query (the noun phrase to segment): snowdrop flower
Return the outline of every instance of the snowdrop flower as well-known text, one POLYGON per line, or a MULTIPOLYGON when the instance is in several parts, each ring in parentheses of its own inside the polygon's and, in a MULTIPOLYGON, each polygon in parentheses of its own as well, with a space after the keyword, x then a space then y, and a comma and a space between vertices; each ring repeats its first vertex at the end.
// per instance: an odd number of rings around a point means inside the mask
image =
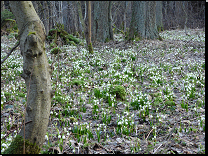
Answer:
POLYGON ((7 144, 3 143, 2 146, 7 148, 8 147, 7 144))
POLYGON ((194 107, 194 111, 198 110, 196 109, 198 108, 194 107))
POLYGON ((119 120, 118 125, 121 125, 123 123, 120 121, 119 120))
POLYGON ((48 136, 46 135, 45 134, 45 139, 48 140, 48 136))
POLYGON ((12 141, 12 139, 13 138, 9 137, 5 140, 10 141, 12 141))
POLYGON ((65 139, 65 135, 63 135, 62 138, 65 139))
POLYGON ((58 138, 61 138, 61 135, 58 135, 58 138))

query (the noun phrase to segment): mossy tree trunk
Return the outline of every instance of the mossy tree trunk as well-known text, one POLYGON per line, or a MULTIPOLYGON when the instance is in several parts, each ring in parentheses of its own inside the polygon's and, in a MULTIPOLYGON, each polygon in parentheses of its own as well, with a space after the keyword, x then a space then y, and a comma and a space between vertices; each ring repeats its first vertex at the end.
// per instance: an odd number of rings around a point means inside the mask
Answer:
POLYGON ((140 38, 141 39, 154 39, 159 37, 159 34, 156 25, 155 10, 156 6, 156 2, 152 1, 133 1, 132 12, 132 17, 130 26, 130 30, 128 38, 128 40, 132 40, 136 37, 140 38))
MULTIPOLYGON (((10 7, 12 11, 16 18, 17 24, 20 31, 20 47, 21 53, 23 57, 23 74, 21 75, 24 79, 26 84, 27 92, 27 102, 25 122, 30 122, 25 125, 25 135, 24 132, 24 124, 19 134, 19 135, 26 139, 31 144, 37 146, 30 146, 30 149, 25 143, 25 152, 29 154, 30 152, 34 153, 35 148, 37 150, 36 153, 39 153, 43 143, 45 140, 45 135, 47 130, 49 119, 51 104, 52 93, 51 82, 51 68, 48 63, 45 51, 45 29, 32 4, 31 1, 10 1, 10 7)), ((15 138, 8 149, 6 149, 5 153, 13 153, 20 154, 24 151, 20 151, 17 149, 23 149, 23 140, 19 141, 15 138)))

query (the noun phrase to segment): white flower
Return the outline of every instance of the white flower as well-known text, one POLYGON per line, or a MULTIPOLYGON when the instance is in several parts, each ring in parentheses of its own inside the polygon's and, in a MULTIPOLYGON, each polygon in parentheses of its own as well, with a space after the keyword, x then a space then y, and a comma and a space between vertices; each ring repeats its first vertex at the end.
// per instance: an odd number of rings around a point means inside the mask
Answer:
POLYGON ((48 140, 48 136, 46 135, 45 134, 45 139, 48 140))
POLYGON ((7 148, 8 147, 7 144, 3 143, 4 144, 0 145, 7 148))
POLYGON ((5 135, 6 134, 1 134, 1 138, 3 138, 5 135))
POLYGON ((61 138, 61 135, 58 135, 58 138, 61 138))
POLYGON ((62 138, 65 139, 65 135, 63 135, 62 138))

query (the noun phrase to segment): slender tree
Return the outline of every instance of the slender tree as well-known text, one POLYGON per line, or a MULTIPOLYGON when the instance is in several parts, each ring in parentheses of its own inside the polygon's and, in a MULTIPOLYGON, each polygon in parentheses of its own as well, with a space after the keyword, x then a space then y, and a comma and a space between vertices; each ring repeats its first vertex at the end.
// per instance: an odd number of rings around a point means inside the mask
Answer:
POLYGON ((93 53, 93 49, 91 41, 91 1, 88 1, 88 36, 86 40, 87 40, 89 53, 93 53))
POLYGON ((45 140, 45 135, 47 130, 49 119, 51 104, 52 93, 51 82, 51 68, 48 63, 45 51, 45 29, 43 24, 37 14, 35 10, 31 1, 10 1, 10 6, 11 10, 15 16, 20 33, 20 46, 21 54, 23 57, 23 74, 21 75, 24 79, 26 84, 27 90, 27 100, 25 116, 24 123, 20 132, 13 141, 10 146, 6 149, 4 153, 13 154, 24 154, 22 153, 31 154, 37 154, 39 153, 43 143, 45 140))

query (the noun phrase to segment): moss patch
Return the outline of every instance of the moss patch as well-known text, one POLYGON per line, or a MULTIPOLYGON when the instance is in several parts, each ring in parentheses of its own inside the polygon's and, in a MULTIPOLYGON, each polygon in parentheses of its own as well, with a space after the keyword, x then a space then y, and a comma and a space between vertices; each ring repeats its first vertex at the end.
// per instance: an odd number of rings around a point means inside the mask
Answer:
POLYGON ((78 85, 83 85, 84 83, 84 81, 77 79, 73 79, 70 84, 73 85, 80 86, 78 85))
POLYGON ((115 97, 118 99, 124 100, 123 101, 126 99, 126 95, 125 88, 123 86, 119 85, 113 85, 115 86, 111 86, 110 89, 110 93, 117 96, 115 97))
MULTIPOLYGON (((16 137, 10 145, 3 153, 4 154, 23 154, 23 148, 24 140, 22 136, 18 135, 16 137)), ((26 139, 25 142, 25 154, 39 154, 40 152, 40 148, 35 144, 30 143, 29 140, 26 139)))
POLYGON ((52 49, 51 52, 53 54, 58 54, 58 52, 61 52, 61 49, 57 47, 56 47, 52 49))
POLYGON ((88 46, 89 53, 93 54, 93 49, 92 44, 91 42, 88 46))
POLYGON ((36 32, 30 32, 29 31, 28 36, 32 34, 36 35, 36 32))

